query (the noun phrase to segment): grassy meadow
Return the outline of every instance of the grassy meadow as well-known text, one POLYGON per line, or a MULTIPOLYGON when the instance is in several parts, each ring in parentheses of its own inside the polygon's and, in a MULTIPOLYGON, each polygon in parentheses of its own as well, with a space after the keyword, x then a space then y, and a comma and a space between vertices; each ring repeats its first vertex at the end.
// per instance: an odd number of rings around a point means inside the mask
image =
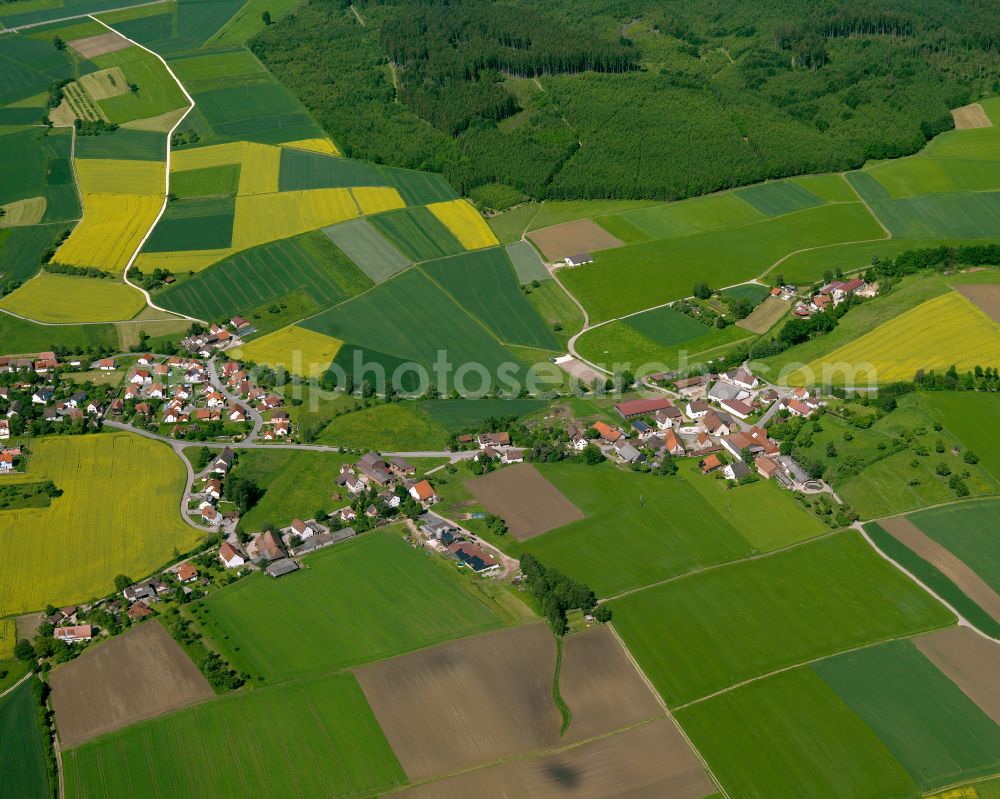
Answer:
POLYGON ((38 724, 38 713, 33 695, 32 683, 30 679, 0 699, 0 736, 4 742, 0 756, 0 773, 3 777, 3 782, 0 786, 0 795, 12 799, 46 799, 51 796, 48 771, 42 744, 43 733, 38 724))
POLYGON ((422 406, 407 402, 403 403, 379 404, 333 418, 320 435, 319 441, 328 445, 389 451, 441 450, 447 445, 448 430, 431 415, 424 412, 422 406))
POLYGON ((146 304, 140 292, 124 283, 111 280, 80 277, 58 274, 44 273, 34 278, 0 300, 0 307, 20 316, 45 323, 54 324, 102 322, 132 319, 146 304))

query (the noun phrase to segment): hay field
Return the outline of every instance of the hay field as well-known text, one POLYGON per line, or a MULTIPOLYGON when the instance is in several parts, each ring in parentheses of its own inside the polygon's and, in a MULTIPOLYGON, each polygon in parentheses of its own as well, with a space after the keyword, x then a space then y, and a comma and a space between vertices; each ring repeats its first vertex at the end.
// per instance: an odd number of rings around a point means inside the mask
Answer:
POLYGON ((457 199, 428 205, 427 207, 455 236, 466 249, 473 250, 498 245, 499 241, 476 209, 465 200, 457 199))
POLYGON ((404 782, 404 776, 352 675, 338 675, 234 694, 104 736, 63 753, 66 795, 70 799, 86 799, 111 796, 123 799, 141 799, 165 791, 169 796, 250 797, 269 795, 352 797, 381 795, 404 782))
POLYGON ((837 534, 767 558, 733 564, 634 593, 612 603, 616 627, 635 658, 670 706, 680 705, 775 670, 871 642, 942 627, 955 621, 952 615, 875 552, 854 532, 837 534))
POLYGON ((956 130, 960 130, 992 127, 992 122, 981 104, 977 102, 953 109, 951 111, 956 130))
POLYGON ((184 482, 184 469, 170 449, 157 442, 125 433, 104 433, 93 435, 34 439, 27 474, 5 477, 6 481, 27 482, 49 479, 65 492, 47 508, 0 511, 0 540, 7 551, 5 578, 0 584, 0 616, 27 612, 52 603, 60 606, 110 592, 115 574, 143 575, 169 559, 175 550, 187 551, 201 535, 179 518, 179 502, 184 482), (86 552, 86 557, 67 557, 67 553, 86 552))
POLYGON ((130 194, 162 197, 165 191, 166 170, 164 162, 142 160, 84 159, 76 159, 75 166, 81 194, 106 194, 125 195, 130 194))
POLYGON ((584 514, 531 464, 516 464, 466 482, 467 487, 473 495, 488 511, 503 518, 507 523, 510 533, 520 542, 584 518, 584 514))
POLYGON ((162 196, 123 194, 92 193, 83 195, 83 205, 84 217, 68 238, 58 249, 53 258, 54 262, 77 266, 91 266, 113 272, 122 272, 129 260, 152 225, 163 203, 162 196))
POLYGON ((328 370, 343 343, 342 341, 302 327, 292 325, 257 339, 233 351, 233 357, 248 360, 273 367, 283 367, 293 374, 308 377, 320 376, 328 370))
POLYGON ((37 225, 41 222, 47 208, 47 199, 43 196, 39 196, 16 201, 2 206, 4 213, 0 218, 0 229, 8 227, 21 227, 37 225))
POLYGON ((348 189, 319 189, 237 197, 232 242, 233 249, 238 251, 279 239, 293 236, 352 218, 358 215, 357 207, 348 189))
POLYGON ((995 679, 1000 670, 1000 648, 971 629, 963 626, 954 626, 916 638, 914 642, 922 654, 929 660, 984 712, 1000 725, 1000 682, 995 679))
POLYGON ((62 747, 71 747, 142 720, 158 716, 192 703, 212 698, 215 694, 208 682, 188 656, 157 621, 150 620, 125 634, 87 651, 79 658, 52 671, 49 680, 52 690, 51 697, 62 747))
POLYGON ((373 214, 405 207, 406 204, 396 189, 391 187, 353 187, 351 191, 363 214, 373 214))
POLYGON ((757 334, 763 334, 769 330, 790 311, 791 304, 778 297, 768 297, 745 318, 736 322, 738 326, 757 334))
POLYGON ((145 306, 145 300, 140 292, 128 285, 115 281, 46 273, 42 273, 0 300, 0 307, 19 315, 44 323, 74 323, 130 320, 145 306))
MULTIPOLYGON (((460 577, 409 546, 394 529, 367 533, 352 541, 340 543, 306 558, 306 569, 276 581, 259 573, 212 594, 197 606, 202 626, 232 663, 265 681, 285 680, 360 664, 500 626, 500 620, 490 607, 464 588, 460 577)), ((551 688, 551 671, 546 682, 551 688)))
POLYGON ((1000 770, 1000 727, 952 682, 931 664, 910 640, 901 640, 841 655, 815 663, 811 667, 876 734, 903 765, 925 792, 976 778, 994 775, 1000 770))
POLYGON ((806 367, 791 374, 787 379, 790 384, 867 381, 870 376, 878 382, 897 380, 911 380, 918 369, 942 371, 955 364, 961 373, 981 364, 1000 363, 1000 326, 959 293, 953 291, 922 304, 881 325, 865 335, 814 360, 806 367))
POLYGON ((123 94, 129 90, 128 83, 120 67, 117 66, 80 76, 79 83, 91 98, 96 101, 123 94))

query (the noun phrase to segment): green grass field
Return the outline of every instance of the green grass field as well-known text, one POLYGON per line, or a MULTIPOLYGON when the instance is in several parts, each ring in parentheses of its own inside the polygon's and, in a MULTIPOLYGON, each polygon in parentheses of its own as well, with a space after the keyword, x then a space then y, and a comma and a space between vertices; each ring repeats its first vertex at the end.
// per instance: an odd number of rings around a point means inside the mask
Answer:
POLYGON ((0 272, 4 275, 3 280, 28 280, 39 270, 43 253, 53 244, 57 236, 64 230, 64 226, 58 224, 14 228, 0 232, 0 272))
POLYGON ((324 228, 323 233, 372 280, 377 283, 385 280, 406 268, 412 262, 393 245, 379 234, 367 219, 360 218, 324 228))
POLYGON ((32 690, 32 681, 29 680, 0 700, 0 737, 4 742, 0 755, 0 796, 4 799, 48 799, 50 792, 47 767, 42 746, 42 731, 39 727, 37 712, 32 690))
POLYGON ((790 497, 769 484, 760 484, 758 491, 744 493, 746 486, 726 493, 696 472, 693 463, 685 463, 677 477, 659 477, 620 470, 609 464, 597 467, 577 464, 539 464, 540 471, 585 514, 586 518, 530 540, 521 547, 545 562, 589 584, 600 596, 606 597, 708 566, 744 558, 756 551, 785 545, 823 532, 823 526, 795 506, 790 497), (736 521, 745 513, 755 524, 770 517, 765 530, 751 533, 751 525, 736 521))
POLYGON ((46 162, 44 149, 42 145, 43 132, 35 127, 0 136, 0 147, 5 155, 0 161, 0 205, 41 195, 45 184, 46 162))
POLYGON ((727 192, 668 204, 660 204, 597 217, 595 221, 621 240, 631 243, 653 240, 682 237, 710 231, 743 226, 765 220, 766 215, 732 192, 727 192))
POLYGON ((584 323, 583 314, 561 286, 552 280, 542 282, 539 287, 530 287, 527 299, 541 317, 553 330, 557 338, 563 346, 569 337, 582 329, 584 323))
POLYGON ((386 185, 396 188, 407 205, 422 205, 455 199, 459 196, 452 186, 439 174, 380 165, 376 168, 386 181, 386 185))
POLYGON ((148 253, 227 248, 231 246, 235 203, 234 197, 223 196, 186 199, 179 199, 168 203, 166 211, 143 247, 143 252, 148 253))
POLYGON ((282 149, 279 185, 281 191, 324 188, 362 186, 378 186, 389 185, 387 181, 374 165, 366 162, 290 148, 282 149))
POLYGON ((943 194, 891 200, 876 200, 871 202, 873 211, 895 236, 914 238, 952 238, 977 239, 995 236, 1000 224, 1000 191, 965 194, 943 194))
POLYGON ((41 351, 64 348, 113 348, 117 346, 118 338, 114 326, 109 324, 48 326, 16 318, 0 311, 0 349, 6 354, 35 353, 41 351))
POLYGON ((462 578, 420 550, 410 547, 395 530, 364 533, 356 540, 337 544, 306 559, 304 570, 277 580, 258 573, 213 594, 196 607, 197 616, 226 657, 256 677, 273 681, 323 673, 380 659, 428 645, 500 626, 499 617, 460 585, 462 578))
POLYGON ((735 191, 736 195, 767 216, 779 216, 823 204, 824 200, 800 184, 792 181, 778 181, 760 184, 735 191))
POLYGON ((711 570, 630 595, 612 603, 615 625, 634 656, 669 705, 680 705, 769 672, 871 642, 943 626, 954 620, 951 614, 872 550, 855 532, 835 535, 770 557, 711 570))
POLYGON ((808 668, 799 668, 739 688, 676 712, 678 720, 732 799, 918 799, 919 791, 913 780, 871 729, 864 724, 831 689, 808 668))
POLYGON ((556 350, 558 345, 554 335, 526 299, 520 288, 510 260, 503 248, 490 248, 424 264, 419 268, 470 314, 491 328, 500 340, 507 343, 534 348, 556 350))
POLYGON ((925 791, 941 788, 978 777, 994 775, 1000 770, 1000 727, 952 682, 933 666, 910 640, 901 640, 820 661, 811 667, 879 737, 925 791))
POLYGON ((105 159, 161 161, 165 159, 166 149, 166 137, 161 132, 119 128, 115 131, 103 133, 99 136, 84 136, 77 139, 75 156, 79 159, 105 159))
POLYGON ((655 241, 596 253, 594 264, 565 270, 561 276, 568 289, 589 309, 592 323, 691 295, 695 283, 706 279, 714 289, 741 282, 762 274, 783 256, 803 248, 848 241, 885 238, 884 232, 860 203, 821 206, 741 227, 697 234, 671 240, 667 243, 655 241))
POLYGON ((817 196, 829 202, 853 202, 857 200, 857 196, 841 174, 822 174, 820 175, 808 175, 792 178, 791 182, 801 186, 817 196))
POLYGON ((311 301, 314 311, 337 304, 369 288, 372 282, 325 237, 316 232, 289 239, 284 239, 235 254, 211 266, 176 286, 158 294, 155 302, 165 308, 203 319, 216 319, 257 309, 295 292, 301 292, 311 301))
POLYGON ((389 240, 412 261, 425 261, 460 253, 465 250, 458 241, 430 211, 422 207, 392 211, 374 216, 370 220, 377 230, 389 240))
POLYGON ((238 187, 240 171, 240 164, 230 164, 176 172, 171 175, 171 192, 183 198, 194 197, 219 196, 235 196, 238 187))
POLYGON ((964 448, 973 451, 979 456, 981 465, 1000 483, 1000 400, 994 395, 986 393, 956 392, 934 392, 920 395, 919 405, 961 442, 964 448))
POLYGON ((394 451, 440 450, 446 445, 448 436, 446 429, 417 405, 408 403, 381 404, 334 418, 322 432, 318 440, 327 445, 394 451))
POLYGON ((187 101, 177 83, 157 58, 150 53, 137 47, 130 47, 125 49, 97 56, 91 60, 101 69, 120 67, 130 85, 135 85, 139 89, 96 101, 110 122, 118 124, 159 115, 171 110, 187 105, 187 101))
POLYGON ((908 517, 918 528, 965 563, 996 591, 1000 594, 1000 538, 997 527, 997 521, 1000 517, 1000 500, 973 501, 919 512, 908 517))
POLYGON ((551 277, 537 251, 528 241, 516 241, 506 245, 505 249, 515 269, 518 281, 523 284, 536 280, 543 281, 550 280, 551 277))
POLYGON ((546 406, 546 401, 533 399, 457 400, 440 399, 426 401, 419 406, 426 414, 450 431, 454 431, 477 427, 487 419, 526 415, 546 406))
POLYGON ((353 675, 332 676, 228 696, 101 737, 63 754, 67 796, 76 799, 111 796, 135 799, 163 792, 172 795, 231 797, 274 795, 359 797, 375 795, 403 783, 406 778, 353 675))
POLYGON ((522 235, 539 208, 537 203, 528 203, 496 215, 487 219, 487 222, 500 242, 504 244, 514 243, 521 239, 522 235))

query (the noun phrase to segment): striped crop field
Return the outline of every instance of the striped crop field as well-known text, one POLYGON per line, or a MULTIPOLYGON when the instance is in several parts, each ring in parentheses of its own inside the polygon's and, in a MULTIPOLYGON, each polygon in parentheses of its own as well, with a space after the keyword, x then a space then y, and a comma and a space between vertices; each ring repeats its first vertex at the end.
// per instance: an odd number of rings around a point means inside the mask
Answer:
POLYGON ((357 207, 348 189, 336 188, 285 192, 273 194, 243 196, 237 197, 232 240, 233 249, 238 251, 279 239, 293 236, 352 218, 358 215, 357 207))
POLYGON ((42 323, 77 323, 130 320, 145 306, 144 298, 139 291, 123 283, 110 280, 46 273, 42 273, 0 300, 0 308, 42 323))
POLYGON ((405 207, 405 203, 397 190, 391 187, 356 187, 351 189, 355 199, 360 207, 363 214, 373 214, 405 207))
POLYGON ((296 325, 292 325, 255 340, 233 352, 233 357, 240 358, 273 367, 282 367, 293 374, 310 377, 322 375, 333 362, 343 342, 334 338, 296 325))
POLYGON ((180 173, 220 166, 240 165, 240 174, 237 195, 263 194, 277 192, 281 158, 281 148, 271 145, 240 141, 187 150, 177 151, 173 156, 171 171, 180 173))
POLYGON ((128 433, 104 433, 92 435, 34 439, 27 473, 5 477, 6 482, 33 482, 49 479, 64 493, 48 507, 0 511, 0 539, 6 552, 6 579, 0 582, 0 616, 24 613, 51 603, 68 604, 110 592, 115 574, 146 574, 169 559, 175 550, 186 551, 199 539, 199 533, 181 520, 178 505, 184 488, 185 472, 177 457, 165 445, 128 433))
POLYGON ((95 193, 148 195, 162 197, 165 190, 165 163, 157 161, 147 161, 100 159, 76 159, 75 165, 81 193, 85 195, 95 193))
POLYGON ((498 245, 499 241, 480 214, 467 201, 459 199, 427 205, 428 209, 444 224, 466 249, 471 250, 498 245))
POLYGON ((788 379, 792 385, 814 382, 822 377, 824 382, 856 382, 858 378, 868 380, 870 375, 878 382, 912 379, 918 369, 943 371, 954 364, 960 372, 973 369, 976 365, 1000 363, 1000 327, 963 296, 953 291, 924 303, 881 325, 863 336, 816 359, 806 367, 790 375, 788 379), (844 369, 858 371, 853 379, 844 369))
POLYGON ((125 194, 91 193, 83 195, 83 205, 84 217, 69 237, 58 249, 53 257, 54 262, 75 266, 96 267, 107 271, 121 272, 153 223, 162 205, 162 196, 125 194))
POLYGON ((160 267, 175 273, 199 272, 229 256, 234 251, 230 248, 223 249, 199 250, 159 253, 141 253, 135 262, 135 266, 144 272, 148 272, 160 267))

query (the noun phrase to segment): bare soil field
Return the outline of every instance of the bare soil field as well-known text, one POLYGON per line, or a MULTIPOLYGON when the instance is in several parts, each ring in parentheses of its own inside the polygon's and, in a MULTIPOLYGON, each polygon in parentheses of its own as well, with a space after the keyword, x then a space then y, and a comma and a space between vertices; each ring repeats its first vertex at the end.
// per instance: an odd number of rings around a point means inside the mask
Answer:
POLYGON ((528 237, 540 248, 549 261, 560 260, 568 256, 623 246, 623 242, 590 219, 583 219, 538 229, 528 233, 528 237))
POLYGON ((130 47, 130 42, 118 33, 109 31, 105 33, 73 40, 68 42, 69 46, 85 58, 90 58, 130 47))
POLYGON ((967 129, 992 127, 992 122, 985 112, 982 106, 977 102, 951 110, 955 125, 955 128, 960 130, 967 129))
POLYGON ((955 287, 959 292, 978 307, 984 313, 1000 325, 1000 285, 994 284, 992 285, 959 285, 955 287))
POLYGON ((790 304, 777 297, 768 297, 745 318, 736 322, 738 326, 757 334, 762 334, 766 332, 788 311, 790 304))
POLYGON ((580 741, 645 720, 664 715, 665 711, 637 670, 610 627, 601 625, 564 639, 560 679, 560 693, 572 712, 572 721, 565 737, 569 741, 580 741))
POLYGON ((557 646, 546 624, 534 624, 452 642, 360 668, 355 673, 377 719, 406 774, 413 781, 454 772, 518 754, 558 745, 561 717, 551 694, 557 646))
POLYGON ((558 366, 580 382, 582 386, 591 387, 597 379, 603 379, 607 376, 600 374, 592 368, 581 361, 574 358, 559 361, 558 366))
POLYGON ((519 541, 526 540, 585 517, 580 510, 530 464, 516 464, 466 482, 466 486, 480 503, 491 513, 504 519, 511 534, 519 541))
POLYGON ((158 622, 150 620, 121 636, 87 651, 75 660, 52 671, 50 678, 53 704, 61 745, 70 747, 141 720, 151 718, 197 701, 212 698, 214 692, 204 677, 183 651, 158 622))
POLYGON ((947 577, 965 594, 996 620, 1000 622, 1000 596, 966 564, 942 546, 918 529, 914 524, 903 516, 880 520, 878 525, 922 558, 934 566, 947 577))
POLYGON ((716 788, 680 733, 669 720, 663 719, 556 754, 504 763, 469 772, 455 777, 414 787, 399 794, 410 799, 506 799, 517 796, 539 799, 643 799, 647 797, 662 797, 670 799, 699 799, 716 793, 716 788))
POLYGON ((970 628, 957 626, 937 631, 915 639, 915 643, 922 653, 943 673, 950 679, 988 715, 1000 725, 1000 646, 986 639, 970 628))

